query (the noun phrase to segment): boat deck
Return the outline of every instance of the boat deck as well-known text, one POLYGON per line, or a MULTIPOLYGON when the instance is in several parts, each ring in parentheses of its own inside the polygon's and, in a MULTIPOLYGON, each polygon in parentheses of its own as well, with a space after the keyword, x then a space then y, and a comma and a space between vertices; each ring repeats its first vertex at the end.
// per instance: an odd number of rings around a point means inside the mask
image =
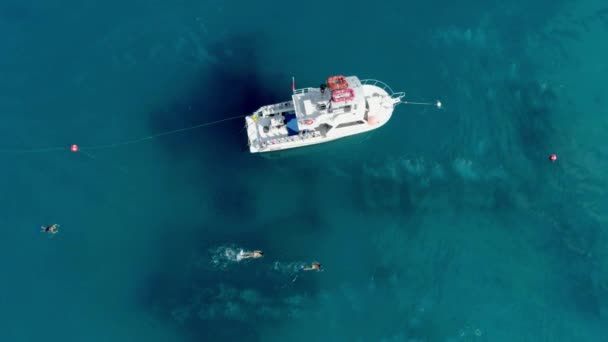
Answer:
POLYGON ((355 77, 346 77, 349 86, 349 90, 352 91, 353 96, 352 100, 337 102, 332 102, 332 91, 328 89, 322 92, 319 88, 305 88, 296 90, 292 97, 294 105, 298 118, 305 119, 311 119, 316 120, 320 117, 326 115, 334 115, 361 111, 365 101, 362 85, 359 79, 355 77))
POLYGON ((265 116, 259 116, 255 118, 246 118, 248 135, 257 137, 257 141, 263 146, 268 146, 278 144, 293 142, 295 143, 317 137, 321 137, 321 132, 313 129, 303 129, 299 126, 297 118, 291 102, 267 106, 260 109, 266 112, 265 116), (278 112, 275 110, 283 110, 278 112))

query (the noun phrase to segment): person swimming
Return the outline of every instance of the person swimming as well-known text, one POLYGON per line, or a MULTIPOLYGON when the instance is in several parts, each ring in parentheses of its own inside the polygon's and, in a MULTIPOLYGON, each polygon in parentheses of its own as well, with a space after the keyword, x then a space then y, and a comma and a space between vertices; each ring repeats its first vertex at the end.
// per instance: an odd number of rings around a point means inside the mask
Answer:
POLYGON ((264 253, 260 250, 255 250, 251 252, 246 252, 242 250, 241 250, 237 256, 237 258, 239 261, 243 259, 252 258, 262 258, 264 253))
POLYGON ((58 232, 58 228, 61 226, 58 224, 53 224, 49 226, 41 226, 41 232, 49 233, 53 234, 57 234, 58 232))
POLYGON ((311 271, 313 270, 320 271, 322 270, 321 265, 319 262, 313 262, 310 267, 303 267, 302 270, 305 271, 311 271))

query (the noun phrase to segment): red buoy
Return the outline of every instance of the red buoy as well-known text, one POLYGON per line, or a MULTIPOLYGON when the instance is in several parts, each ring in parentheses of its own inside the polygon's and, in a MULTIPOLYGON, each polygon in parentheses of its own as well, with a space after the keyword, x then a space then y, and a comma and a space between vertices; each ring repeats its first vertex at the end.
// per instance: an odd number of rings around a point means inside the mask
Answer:
POLYGON ((557 160, 557 156, 556 154, 552 154, 549 156, 549 160, 552 162, 555 162, 557 160))
POLYGON ((74 144, 70 147, 71 152, 78 152, 79 150, 79 149, 78 145, 74 144))

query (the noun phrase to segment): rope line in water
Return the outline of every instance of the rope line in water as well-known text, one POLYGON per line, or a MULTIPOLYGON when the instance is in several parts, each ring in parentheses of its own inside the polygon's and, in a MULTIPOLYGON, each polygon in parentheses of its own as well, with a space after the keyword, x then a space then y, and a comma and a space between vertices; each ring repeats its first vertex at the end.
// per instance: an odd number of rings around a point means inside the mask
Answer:
POLYGON ((69 150, 69 148, 64 146, 62 147, 52 147, 36 149, 0 149, 0 153, 40 153, 45 152, 62 151, 69 150))
POLYGON ((430 106, 434 106, 438 108, 442 108, 442 102, 440 101, 436 101, 435 103, 425 102, 415 102, 407 101, 403 101, 399 103, 406 104, 419 105, 430 106))
MULTIPOLYGON (((139 143, 164 136, 196 129, 217 124, 236 119, 243 118, 248 115, 240 115, 204 123, 192 126, 159 133, 141 138, 134 139, 108 144, 79 147, 79 150, 97 150, 117 147, 139 143)), ((63 146, 61 147, 50 147, 35 149, 0 149, 0 153, 37 153, 61 151, 70 151, 70 146, 63 146)))
MULTIPOLYGON (((217 124, 228 121, 246 117, 248 115, 240 115, 195 125, 190 127, 189 127, 163 132, 145 137, 102 145, 98 145, 79 147, 72 152, 76 152, 80 150, 96 150, 105 149, 128 145, 139 143, 168 135, 183 132, 217 124)), ((62 151, 68 151, 72 148, 68 146, 63 146, 59 147, 50 147, 35 149, 0 149, 0 153, 38 153, 62 151)), ((442 104, 439 100, 435 103, 403 101, 399 103, 406 104, 434 106, 441 108, 442 104)))

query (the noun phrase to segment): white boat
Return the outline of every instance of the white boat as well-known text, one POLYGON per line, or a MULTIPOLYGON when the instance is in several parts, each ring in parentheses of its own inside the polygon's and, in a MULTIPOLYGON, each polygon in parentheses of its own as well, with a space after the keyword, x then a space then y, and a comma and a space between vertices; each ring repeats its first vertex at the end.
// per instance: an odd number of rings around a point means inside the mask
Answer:
POLYGON ((377 80, 360 80, 355 76, 332 76, 327 79, 327 83, 322 85, 318 88, 311 88, 295 89, 292 82, 293 95, 290 101, 264 106, 245 118, 250 152, 255 153, 276 151, 323 143, 345 137, 370 131, 379 128, 389 121, 396 105, 403 102, 404 92, 395 93, 387 84, 377 80))

